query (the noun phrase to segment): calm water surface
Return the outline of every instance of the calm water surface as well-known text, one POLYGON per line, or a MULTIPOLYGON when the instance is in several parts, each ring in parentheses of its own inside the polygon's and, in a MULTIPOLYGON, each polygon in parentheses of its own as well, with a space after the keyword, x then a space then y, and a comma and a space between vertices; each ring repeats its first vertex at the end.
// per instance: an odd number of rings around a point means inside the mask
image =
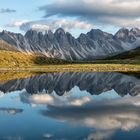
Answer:
POLYGON ((78 73, 70 73, 47 73, 34 76, 28 78, 16 79, 8 81, 0 81, 0 140, 133 140, 140 140, 140 80, 138 74, 137 76, 119 73, 94 73, 90 72, 78 73))

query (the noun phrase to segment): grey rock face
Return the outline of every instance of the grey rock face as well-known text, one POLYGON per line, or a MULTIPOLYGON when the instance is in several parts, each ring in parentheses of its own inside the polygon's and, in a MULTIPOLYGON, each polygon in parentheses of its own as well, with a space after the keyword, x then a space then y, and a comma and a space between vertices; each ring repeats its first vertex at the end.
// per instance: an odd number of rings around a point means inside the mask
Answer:
POLYGON ((136 28, 134 28, 130 30, 123 28, 121 29, 114 35, 104 32, 98 29, 93 29, 89 32, 86 34, 81 34, 77 39, 70 34, 70 33, 66 32, 61 28, 60 28, 55 31, 55 33, 48 31, 44 33, 35 31, 36 30, 31 30, 27 31, 25 35, 13 33, 5 31, 1 32, 0 35, 0 39, 1 39, 14 46, 20 51, 23 51, 29 53, 41 53, 47 56, 48 57, 52 57, 70 60, 87 60, 104 58, 110 56, 124 52, 124 51, 133 49, 139 46, 140 44, 140 30, 136 28))
POLYGON ((136 41, 138 37, 139 39, 140 35, 140 30, 137 28, 132 28, 131 30, 125 29, 127 28, 123 28, 121 29, 115 34, 115 38, 116 38, 124 42, 127 42, 132 43, 136 41))

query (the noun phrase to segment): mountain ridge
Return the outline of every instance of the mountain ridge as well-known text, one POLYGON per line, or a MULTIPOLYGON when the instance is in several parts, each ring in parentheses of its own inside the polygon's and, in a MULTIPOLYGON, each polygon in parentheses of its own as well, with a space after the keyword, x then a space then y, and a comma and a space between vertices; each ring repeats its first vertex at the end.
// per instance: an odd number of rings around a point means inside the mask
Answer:
POLYGON ((39 53, 44 55, 48 57, 63 59, 68 60, 91 60, 100 59, 119 54, 129 50, 137 48, 140 44, 140 30, 137 28, 133 28, 129 30, 125 28, 120 29, 117 33, 113 35, 109 33, 103 31, 99 29, 93 29, 88 32, 89 33, 83 34, 83 33, 77 38, 76 38, 71 34, 69 32, 65 32, 63 28, 58 28, 54 33, 50 30, 44 33, 33 30, 32 29, 28 31, 23 35, 19 33, 14 33, 6 31, 4 31, 0 32, 0 39, 7 43, 8 44, 15 47, 18 51, 29 53, 39 53))

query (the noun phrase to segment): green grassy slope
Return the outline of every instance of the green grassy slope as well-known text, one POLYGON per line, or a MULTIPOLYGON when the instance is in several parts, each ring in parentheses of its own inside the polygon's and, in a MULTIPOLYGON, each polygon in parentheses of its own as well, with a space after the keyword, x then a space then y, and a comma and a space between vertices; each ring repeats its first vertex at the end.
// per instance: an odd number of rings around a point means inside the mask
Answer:
POLYGON ((69 62, 64 60, 53 58, 48 58, 44 56, 38 55, 28 54, 20 52, 13 51, 1 50, 0 51, 0 67, 27 67, 36 66, 56 64, 66 64, 69 62))
POLYGON ((134 60, 135 59, 140 60, 140 47, 137 48, 133 50, 128 51, 115 56, 108 58, 111 59, 129 59, 134 60))
POLYGON ((127 64, 140 65, 140 47, 136 48, 136 49, 125 52, 112 57, 107 58, 104 60, 100 60, 95 62, 100 63, 100 62, 103 63, 101 62, 112 64, 127 64))
POLYGON ((0 67, 16 67, 29 66, 34 64, 32 60, 33 56, 32 55, 28 55, 20 52, 16 52, 10 51, 0 50, 0 67))

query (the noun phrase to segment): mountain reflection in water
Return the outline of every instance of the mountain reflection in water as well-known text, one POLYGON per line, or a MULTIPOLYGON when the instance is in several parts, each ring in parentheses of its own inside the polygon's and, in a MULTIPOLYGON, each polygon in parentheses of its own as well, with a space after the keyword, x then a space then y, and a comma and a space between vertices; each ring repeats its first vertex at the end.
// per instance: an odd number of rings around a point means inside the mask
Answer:
POLYGON ((82 91, 85 90, 91 94, 93 95, 97 95, 110 90, 115 90, 119 95, 123 96, 129 94, 133 96, 139 94, 140 92, 140 80, 134 77, 125 75, 120 73, 116 73, 108 72, 101 73, 83 72, 68 72, 64 73, 51 73, 43 74, 38 76, 34 76, 29 78, 12 80, 0 83, 0 90, 5 93, 18 90, 26 89, 27 92, 31 94, 35 94, 44 90, 48 93, 52 93, 54 90, 57 95, 64 95, 65 92, 69 92, 70 90, 76 86, 82 91))
POLYGON ((138 140, 140 139, 140 133, 139 135, 140 127, 140 78, 120 73, 104 72, 106 73, 80 72, 68 72, 64 73, 47 73, 35 76, 28 78, 18 79, 7 81, 0 81, 0 96, 1 94, 0 103, 0 117, 5 120, 0 126, 1 133, 0 134, 0 139, 10 139, 15 140, 19 139, 24 140, 36 139, 41 140, 47 139, 52 140, 60 140, 64 139, 69 140, 109 140, 116 140, 120 139, 129 140, 133 139, 138 140), (11 119, 9 114, 14 114, 11 119), (15 128, 11 129, 13 126, 18 126, 15 128), (27 129, 27 124, 28 126, 28 132, 27 129))

